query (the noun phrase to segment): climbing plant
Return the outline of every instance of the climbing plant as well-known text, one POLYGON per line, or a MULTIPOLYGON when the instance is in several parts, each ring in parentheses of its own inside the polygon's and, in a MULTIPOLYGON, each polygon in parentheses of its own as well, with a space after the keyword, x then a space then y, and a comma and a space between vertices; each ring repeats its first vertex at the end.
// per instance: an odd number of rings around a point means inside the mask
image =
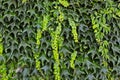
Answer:
POLYGON ((0 80, 119 80, 120 64, 120 0, 0 0, 0 80))

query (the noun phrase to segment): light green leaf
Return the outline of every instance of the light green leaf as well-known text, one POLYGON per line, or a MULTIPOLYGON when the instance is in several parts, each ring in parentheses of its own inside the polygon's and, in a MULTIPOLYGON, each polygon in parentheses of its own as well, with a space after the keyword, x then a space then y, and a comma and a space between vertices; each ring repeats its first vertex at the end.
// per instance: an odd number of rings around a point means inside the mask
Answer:
POLYGON ((24 3, 28 0, 22 0, 22 3, 24 3))
POLYGON ((64 7, 68 7, 69 5, 68 1, 64 0, 59 0, 59 1, 64 7))

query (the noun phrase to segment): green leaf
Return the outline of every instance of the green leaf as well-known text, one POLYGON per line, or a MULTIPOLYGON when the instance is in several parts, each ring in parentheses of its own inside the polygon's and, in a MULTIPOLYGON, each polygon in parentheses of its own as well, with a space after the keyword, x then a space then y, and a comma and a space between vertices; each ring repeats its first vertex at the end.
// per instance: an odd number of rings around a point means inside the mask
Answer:
POLYGON ((22 3, 24 3, 28 0, 22 0, 22 3))
POLYGON ((45 71, 45 74, 49 68, 48 66, 43 66, 41 69, 45 71))
POLYGON ((95 24, 94 26, 93 24, 93 29, 97 29, 95 28, 99 27, 99 24, 95 24))
POLYGON ((49 15, 45 15, 43 16, 42 27, 42 31, 48 30, 47 29, 47 28, 49 20, 49 15))
POLYGON ((4 44, 0 43, 0 55, 2 55, 3 51, 3 45, 4 44))
POLYGON ((68 1, 64 0, 59 0, 59 1, 64 7, 68 7, 69 5, 68 1))
POLYGON ((120 17, 120 11, 119 9, 116 13, 116 15, 120 17))
POLYGON ((24 68, 23 73, 23 77, 26 77, 30 75, 29 73, 29 69, 28 68, 24 68))

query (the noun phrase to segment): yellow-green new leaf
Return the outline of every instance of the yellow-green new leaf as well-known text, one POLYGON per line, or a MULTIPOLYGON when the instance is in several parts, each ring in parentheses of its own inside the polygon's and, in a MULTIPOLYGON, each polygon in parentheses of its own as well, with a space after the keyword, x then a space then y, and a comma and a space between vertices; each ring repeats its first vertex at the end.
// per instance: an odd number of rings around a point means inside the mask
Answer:
POLYGON ((3 45, 4 44, 0 43, 0 56, 3 52, 3 45))
POLYGON ((64 7, 68 7, 69 5, 68 1, 64 0, 59 0, 59 4, 60 2, 64 7))
POLYGON ((28 0, 22 0, 22 3, 24 3, 28 0))
POLYGON ((74 62, 76 58, 77 54, 77 51, 74 51, 71 56, 70 64, 71 68, 75 69, 73 68, 75 68, 74 62))

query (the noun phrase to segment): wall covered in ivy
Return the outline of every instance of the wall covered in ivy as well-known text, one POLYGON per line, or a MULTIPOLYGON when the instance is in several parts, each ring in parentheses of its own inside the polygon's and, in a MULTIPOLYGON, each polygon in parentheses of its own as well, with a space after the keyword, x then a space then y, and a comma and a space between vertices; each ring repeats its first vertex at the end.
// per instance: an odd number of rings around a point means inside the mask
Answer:
POLYGON ((119 80, 120 78, 120 0, 0 0, 0 80, 119 80))

